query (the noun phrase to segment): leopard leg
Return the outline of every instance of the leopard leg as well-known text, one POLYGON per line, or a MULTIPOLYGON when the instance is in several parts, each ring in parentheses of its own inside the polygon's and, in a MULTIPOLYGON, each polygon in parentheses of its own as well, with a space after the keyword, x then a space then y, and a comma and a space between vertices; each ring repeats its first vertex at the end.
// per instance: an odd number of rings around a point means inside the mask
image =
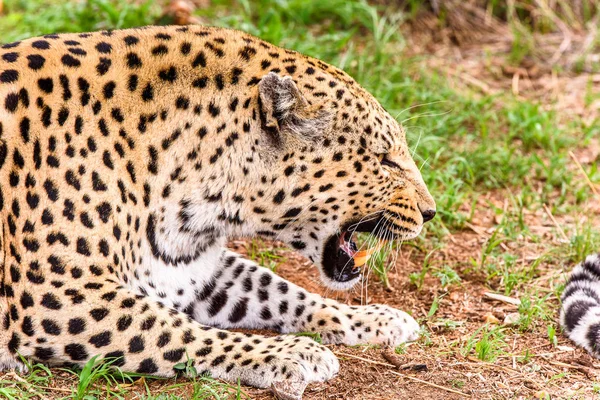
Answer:
POLYGON ((231 251, 223 251, 213 276, 197 289, 195 299, 185 308, 185 312, 201 323, 224 328, 266 328, 285 333, 292 332, 319 332, 325 343, 341 343, 352 345, 363 343, 374 343, 395 345, 418 338, 419 324, 410 316, 403 312, 384 305, 350 306, 309 292, 279 277, 270 270, 250 261, 231 251))
POLYGON ((15 316, 15 311, 11 313, 9 303, 9 295, 12 295, 12 287, 8 288, 5 283, 7 267, 7 254, 5 250, 4 224, 0 218, 0 315, 2 322, 0 325, 0 371, 11 369, 15 369, 21 372, 26 372, 27 368, 19 359, 18 355, 4 350, 10 346, 11 335, 9 330, 11 322, 11 318, 15 316))
POLYGON ((78 296, 83 296, 85 300, 74 307, 50 292, 33 294, 35 307, 28 308, 22 317, 28 319, 34 329, 29 331, 31 336, 23 332, 18 324, 12 326, 10 354, 14 355, 18 353, 49 364, 68 363, 83 365, 95 355, 116 360, 114 365, 119 366, 123 371, 165 376, 175 375, 174 365, 191 359, 197 370, 209 373, 212 377, 234 382, 240 379, 243 383, 258 387, 266 387, 281 381, 301 382, 304 386, 310 382, 328 380, 338 372, 338 361, 329 349, 307 338, 290 336, 268 337, 226 331, 201 325, 181 312, 168 308, 146 296, 138 295, 110 280, 86 284, 76 290, 78 296))

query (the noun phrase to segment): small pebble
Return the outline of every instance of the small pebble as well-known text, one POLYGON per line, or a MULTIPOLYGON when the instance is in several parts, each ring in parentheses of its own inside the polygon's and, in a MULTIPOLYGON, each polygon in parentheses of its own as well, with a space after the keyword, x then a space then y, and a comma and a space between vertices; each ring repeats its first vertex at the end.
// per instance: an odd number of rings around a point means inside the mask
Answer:
POLYGON ((520 314, 518 312, 507 314, 503 322, 504 325, 515 325, 519 322, 520 318, 520 314))

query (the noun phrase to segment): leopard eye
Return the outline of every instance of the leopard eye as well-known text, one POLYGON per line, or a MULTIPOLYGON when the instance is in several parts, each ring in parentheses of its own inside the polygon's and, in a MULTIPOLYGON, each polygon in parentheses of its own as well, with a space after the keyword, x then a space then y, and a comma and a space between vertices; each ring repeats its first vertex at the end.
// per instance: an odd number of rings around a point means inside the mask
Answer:
POLYGON ((386 166, 390 168, 401 170, 403 170, 403 169, 400 165, 393 161, 389 159, 387 154, 381 154, 379 158, 381 165, 386 166))

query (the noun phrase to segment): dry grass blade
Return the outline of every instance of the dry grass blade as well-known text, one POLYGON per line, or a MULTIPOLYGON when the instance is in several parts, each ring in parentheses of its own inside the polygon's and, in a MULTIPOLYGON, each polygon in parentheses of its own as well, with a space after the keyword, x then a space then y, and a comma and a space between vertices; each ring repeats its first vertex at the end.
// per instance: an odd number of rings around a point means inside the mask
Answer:
POLYGON ((400 377, 401 377, 421 383, 429 386, 449 392, 457 394, 467 398, 471 397, 471 396, 465 393, 446 387, 435 384, 424 380, 407 375, 398 372, 392 371, 388 371, 391 373, 400 377))
POLYGON ((569 242, 569 238, 566 235, 564 231, 554 216, 549 208, 546 204, 543 204, 543 206, 544 210, 551 220, 559 232, 563 240, 567 243, 569 242))
POLYGON ((336 355, 355 359, 373 364, 383 366, 394 368, 395 366, 396 365, 380 362, 373 360, 350 354, 341 352, 335 352, 336 355))
POLYGON ((576 157, 572 151, 569 151, 569 155, 575 163, 582 174, 588 185, 595 196, 600 197, 600 195, 597 190, 595 186, 582 166, 579 162, 576 157))

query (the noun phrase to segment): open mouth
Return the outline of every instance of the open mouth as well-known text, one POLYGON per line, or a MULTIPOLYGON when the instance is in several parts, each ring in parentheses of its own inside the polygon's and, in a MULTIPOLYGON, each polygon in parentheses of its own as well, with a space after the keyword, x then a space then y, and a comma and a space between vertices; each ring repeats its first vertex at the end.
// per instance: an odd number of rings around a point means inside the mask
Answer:
POLYGON ((361 267, 365 265, 373 253, 377 250, 378 246, 360 251, 354 241, 352 240, 353 232, 372 232, 375 224, 362 224, 351 231, 347 229, 343 229, 339 235, 332 235, 325 244, 323 260, 323 271, 328 278, 338 283, 346 283, 354 281, 360 277, 361 273, 361 267))

